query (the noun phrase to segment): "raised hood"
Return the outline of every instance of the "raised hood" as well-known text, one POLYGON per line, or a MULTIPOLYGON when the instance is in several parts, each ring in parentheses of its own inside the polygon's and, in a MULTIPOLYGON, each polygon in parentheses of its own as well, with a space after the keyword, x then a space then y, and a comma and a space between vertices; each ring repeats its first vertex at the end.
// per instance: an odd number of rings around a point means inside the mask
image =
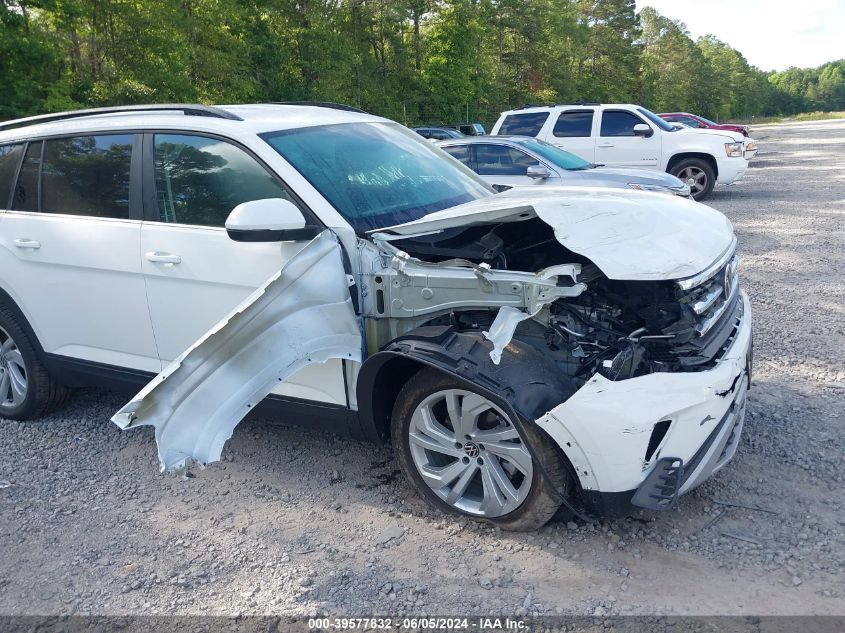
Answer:
POLYGON ((568 249, 588 258, 610 279, 627 280, 660 280, 685 278, 700 272, 722 255, 733 243, 733 229, 725 215, 700 203, 659 193, 578 187, 549 187, 528 192, 518 188, 493 196, 434 213, 415 221, 379 230, 381 239, 395 239, 434 232, 448 228, 489 223, 516 222, 538 217, 552 228, 558 241, 568 249))

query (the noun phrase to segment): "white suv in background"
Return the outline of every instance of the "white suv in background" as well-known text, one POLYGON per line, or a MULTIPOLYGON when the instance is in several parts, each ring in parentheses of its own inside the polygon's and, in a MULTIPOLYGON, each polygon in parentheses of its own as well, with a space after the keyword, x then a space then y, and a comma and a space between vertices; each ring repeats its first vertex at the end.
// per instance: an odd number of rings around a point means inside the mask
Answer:
POLYGON ((239 421, 259 406, 286 421, 391 443, 410 484, 434 506, 512 529, 532 529, 544 524, 561 507, 593 514, 624 513, 633 506, 663 510, 731 460, 739 443, 750 371, 751 319, 749 300, 738 286, 733 228, 723 214, 684 198, 649 192, 585 188, 515 189, 498 195, 477 175, 413 132, 392 121, 334 106, 264 104, 216 107, 183 105, 139 106, 47 115, 0 125, 0 417, 21 420, 42 416, 59 405, 70 386, 120 384, 144 388, 112 418, 123 429, 153 424, 163 471, 215 462, 239 421))
POLYGON ((757 143, 739 133, 719 130, 692 129, 671 124, 641 106, 626 104, 595 104, 586 103, 577 105, 529 106, 502 113, 492 130, 492 135, 518 135, 535 137, 576 154, 588 162, 613 167, 638 167, 668 172, 689 185, 694 199, 703 200, 710 194, 715 184, 732 184, 742 177, 757 149, 757 143))

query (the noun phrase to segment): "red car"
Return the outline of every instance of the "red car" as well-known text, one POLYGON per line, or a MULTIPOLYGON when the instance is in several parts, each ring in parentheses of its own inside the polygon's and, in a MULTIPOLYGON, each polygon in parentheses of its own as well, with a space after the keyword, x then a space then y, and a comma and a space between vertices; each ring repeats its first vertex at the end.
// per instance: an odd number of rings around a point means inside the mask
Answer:
POLYGON ((669 122, 680 123, 693 128, 699 128, 724 130, 742 133, 744 136, 748 137, 750 132, 747 126, 732 124, 719 124, 700 116, 688 113, 664 113, 657 115, 669 122))

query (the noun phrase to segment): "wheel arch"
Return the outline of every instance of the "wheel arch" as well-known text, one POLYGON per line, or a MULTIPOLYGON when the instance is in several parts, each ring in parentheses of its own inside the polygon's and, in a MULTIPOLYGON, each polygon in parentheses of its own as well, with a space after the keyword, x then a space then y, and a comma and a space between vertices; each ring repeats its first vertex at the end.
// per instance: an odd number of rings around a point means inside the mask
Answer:
POLYGON ((667 163, 666 172, 669 173, 680 161, 688 159, 698 159, 707 162, 713 170, 716 179, 718 180, 718 165, 714 156, 704 152, 679 152, 671 157, 667 163))
POLYGON ((45 358, 45 352, 39 338, 26 314, 14 297, 2 286, 0 286, 0 306, 9 309, 32 342, 39 357, 43 361, 45 358))
POLYGON ((488 355, 493 346, 479 331, 461 332, 450 326, 423 326, 394 340, 364 362, 359 373, 356 388, 360 422, 364 433, 369 439, 384 441, 389 437, 390 419, 394 404, 404 384, 415 374, 426 367, 430 367, 463 381, 483 392, 485 396, 531 423, 568 398, 577 390, 577 385, 562 373, 550 359, 528 344, 515 339, 506 347, 500 363, 496 365, 488 355))

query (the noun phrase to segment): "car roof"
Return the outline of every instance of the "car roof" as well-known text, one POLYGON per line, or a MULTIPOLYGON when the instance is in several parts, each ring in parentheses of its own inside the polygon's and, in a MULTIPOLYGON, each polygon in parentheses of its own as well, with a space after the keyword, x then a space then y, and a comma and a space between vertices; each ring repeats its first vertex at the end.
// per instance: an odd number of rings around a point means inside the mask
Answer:
POLYGON ((610 108, 615 107, 636 108, 641 106, 628 103, 574 103, 572 104, 538 105, 530 105, 502 112, 502 115, 507 115, 538 112, 549 112, 564 109, 587 108, 610 108))
POLYGON ((670 113, 660 113, 657 115, 661 117, 668 116, 686 116, 696 118, 701 118, 697 115, 691 114, 692 113, 682 112, 674 112, 670 113))
MULTIPOLYGON (((248 104, 244 105, 223 105, 214 107, 231 118, 213 115, 191 116, 179 111, 182 106, 176 106, 171 110, 138 110, 107 112, 95 112, 89 115, 78 116, 85 113, 71 113, 73 118, 28 123, 26 119, 18 121, 24 126, 0 131, 0 143, 29 138, 90 132, 114 132, 124 130, 157 129, 176 129, 237 135, 256 134, 272 131, 333 124, 363 122, 385 122, 389 120, 362 112, 320 105, 290 104, 248 104)), ((1 125, 14 125, 19 122, 6 122, 1 125)))

